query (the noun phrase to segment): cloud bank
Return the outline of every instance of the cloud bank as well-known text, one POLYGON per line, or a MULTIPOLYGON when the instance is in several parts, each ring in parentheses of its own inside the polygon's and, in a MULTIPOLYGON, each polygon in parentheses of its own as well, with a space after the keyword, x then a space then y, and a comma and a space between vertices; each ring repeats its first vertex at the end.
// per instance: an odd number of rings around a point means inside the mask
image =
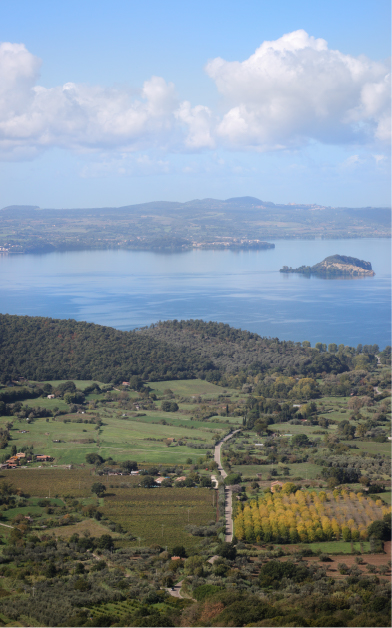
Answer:
POLYGON ((24 44, 0 43, 0 152, 3 159, 28 159, 53 146, 78 151, 132 152, 158 149, 167 152, 197 152, 215 149, 271 151, 281 149, 296 149, 313 141, 329 144, 360 144, 381 145, 390 140, 390 70, 386 63, 375 62, 363 56, 355 57, 328 48, 327 41, 309 36, 303 29, 285 35, 275 41, 266 41, 245 61, 229 62, 217 57, 206 64, 206 71, 223 97, 224 113, 219 115, 206 106, 179 100, 173 84, 155 76, 146 81, 136 98, 131 90, 71 83, 51 88, 44 88, 38 84, 41 61, 25 48, 24 44))

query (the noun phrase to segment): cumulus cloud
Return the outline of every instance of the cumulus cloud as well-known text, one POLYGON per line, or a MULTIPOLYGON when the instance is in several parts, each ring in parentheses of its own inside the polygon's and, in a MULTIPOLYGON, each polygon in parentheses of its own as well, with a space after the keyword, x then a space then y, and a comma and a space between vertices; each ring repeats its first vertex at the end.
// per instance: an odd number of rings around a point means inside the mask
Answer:
POLYGON ((211 110, 207 107, 200 105, 192 108, 190 103, 187 101, 183 101, 180 105, 175 114, 176 118, 188 126, 188 130, 185 139, 185 143, 188 148, 215 148, 215 143, 214 139, 212 136, 212 125, 213 123, 211 110))
POLYGON ((326 41, 309 36, 304 30, 298 30, 273 41, 266 41, 244 62, 229 62, 219 58, 210 61, 206 67, 207 74, 214 80, 218 89, 226 99, 230 107, 218 126, 217 135, 229 146, 261 148, 265 150, 283 147, 294 147, 311 140, 329 143, 363 142, 375 138, 381 140, 389 139, 390 76, 388 67, 383 63, 374 62, 364 57, 346 55, 337 50, 330 50, 326 41))
POLYGON ((50 146, 87 149, 128 146, 136 150, 148 145, 162 144, 169 141, 174 119, 173 112, 178 105, 174 85, 159 77, 153 77, 144 83, 139 99, 134 99, 127 90, 113 89, 68 83, 62 86, 48 89, 35 85, 39 61, 21 45, 7 44, 0 45, 0 147, 4 150, 18 151, 33 146, 38 150, 50 146))
POLYGON ((7 159, 30 158, 41 151, 54 146, 79 151, 103 151, 105 155, 158 149, 165 152, 198 152, 223 147, 238 150, 274 150, 284 148, 296 148, 311 140, 327 143, 380 143, 390 138, 390 77, 386 64, 374 62, 364 57, 354 57, 329 48, 326 41, 309 36, 305 31, 296 31, 271 42, 266 41, 245 61, 229 62, 219 58, 210 61, 206 67, 207 74, 214 80, 226 106, 226 112, 219 116, 202 104, 191 105, 188 101, 179 101, 173 84, 156 75, 146 81, 136 97, 131 90, 71 83, 46 89, 39 85, 40 60, 27 50, 23 44, 0 43, 0 154, 7 159))

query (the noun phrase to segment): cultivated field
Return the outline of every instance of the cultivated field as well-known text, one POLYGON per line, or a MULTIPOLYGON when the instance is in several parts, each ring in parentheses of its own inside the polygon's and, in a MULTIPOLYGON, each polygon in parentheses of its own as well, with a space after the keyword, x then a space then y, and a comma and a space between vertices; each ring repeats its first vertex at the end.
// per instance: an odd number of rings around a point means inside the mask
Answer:
POLYGON ((153 543, 170 546, 182 544, 187 547, 198 545, 198 539, 185 532, 184 528, 189 523, 195 525, 203 525, 216 520, 216 506, 213 506, 214 492, 210 490, 197 488, 181 489, 176 488, 168 489, 141 489, 120 489, 106 497, 104 506, 101 510, 106 517, 115 523, 119 523, 125 531, 132 534, 137 539, 131 545, 149 545, 153 543))

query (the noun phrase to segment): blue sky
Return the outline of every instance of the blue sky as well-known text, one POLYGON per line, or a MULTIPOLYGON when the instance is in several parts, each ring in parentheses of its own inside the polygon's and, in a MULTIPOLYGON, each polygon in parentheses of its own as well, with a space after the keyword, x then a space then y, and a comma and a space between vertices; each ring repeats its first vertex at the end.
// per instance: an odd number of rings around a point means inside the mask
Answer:
POLYGON ((251 195, 276 202, 297 202, 341 206, 384 206, 390 204, 389 106, 390 3, 385 1, 252 1, 244 2, 112 1, 55 2, 15 0, 0 5, 0 205, 36 204, 42 207, 112 206, 151 201, 251 195))

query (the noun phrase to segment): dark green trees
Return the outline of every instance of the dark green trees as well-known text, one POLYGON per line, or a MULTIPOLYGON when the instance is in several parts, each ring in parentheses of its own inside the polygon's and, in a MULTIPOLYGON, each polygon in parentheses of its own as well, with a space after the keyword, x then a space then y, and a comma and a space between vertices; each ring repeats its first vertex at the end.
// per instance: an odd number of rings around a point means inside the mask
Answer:
POLYGON ((91 492, 96 494, 99 497, 103 496, 105 494, 106 490, 106 489, 105 485, 99 482, 94 482, 91 488, 91 492))

